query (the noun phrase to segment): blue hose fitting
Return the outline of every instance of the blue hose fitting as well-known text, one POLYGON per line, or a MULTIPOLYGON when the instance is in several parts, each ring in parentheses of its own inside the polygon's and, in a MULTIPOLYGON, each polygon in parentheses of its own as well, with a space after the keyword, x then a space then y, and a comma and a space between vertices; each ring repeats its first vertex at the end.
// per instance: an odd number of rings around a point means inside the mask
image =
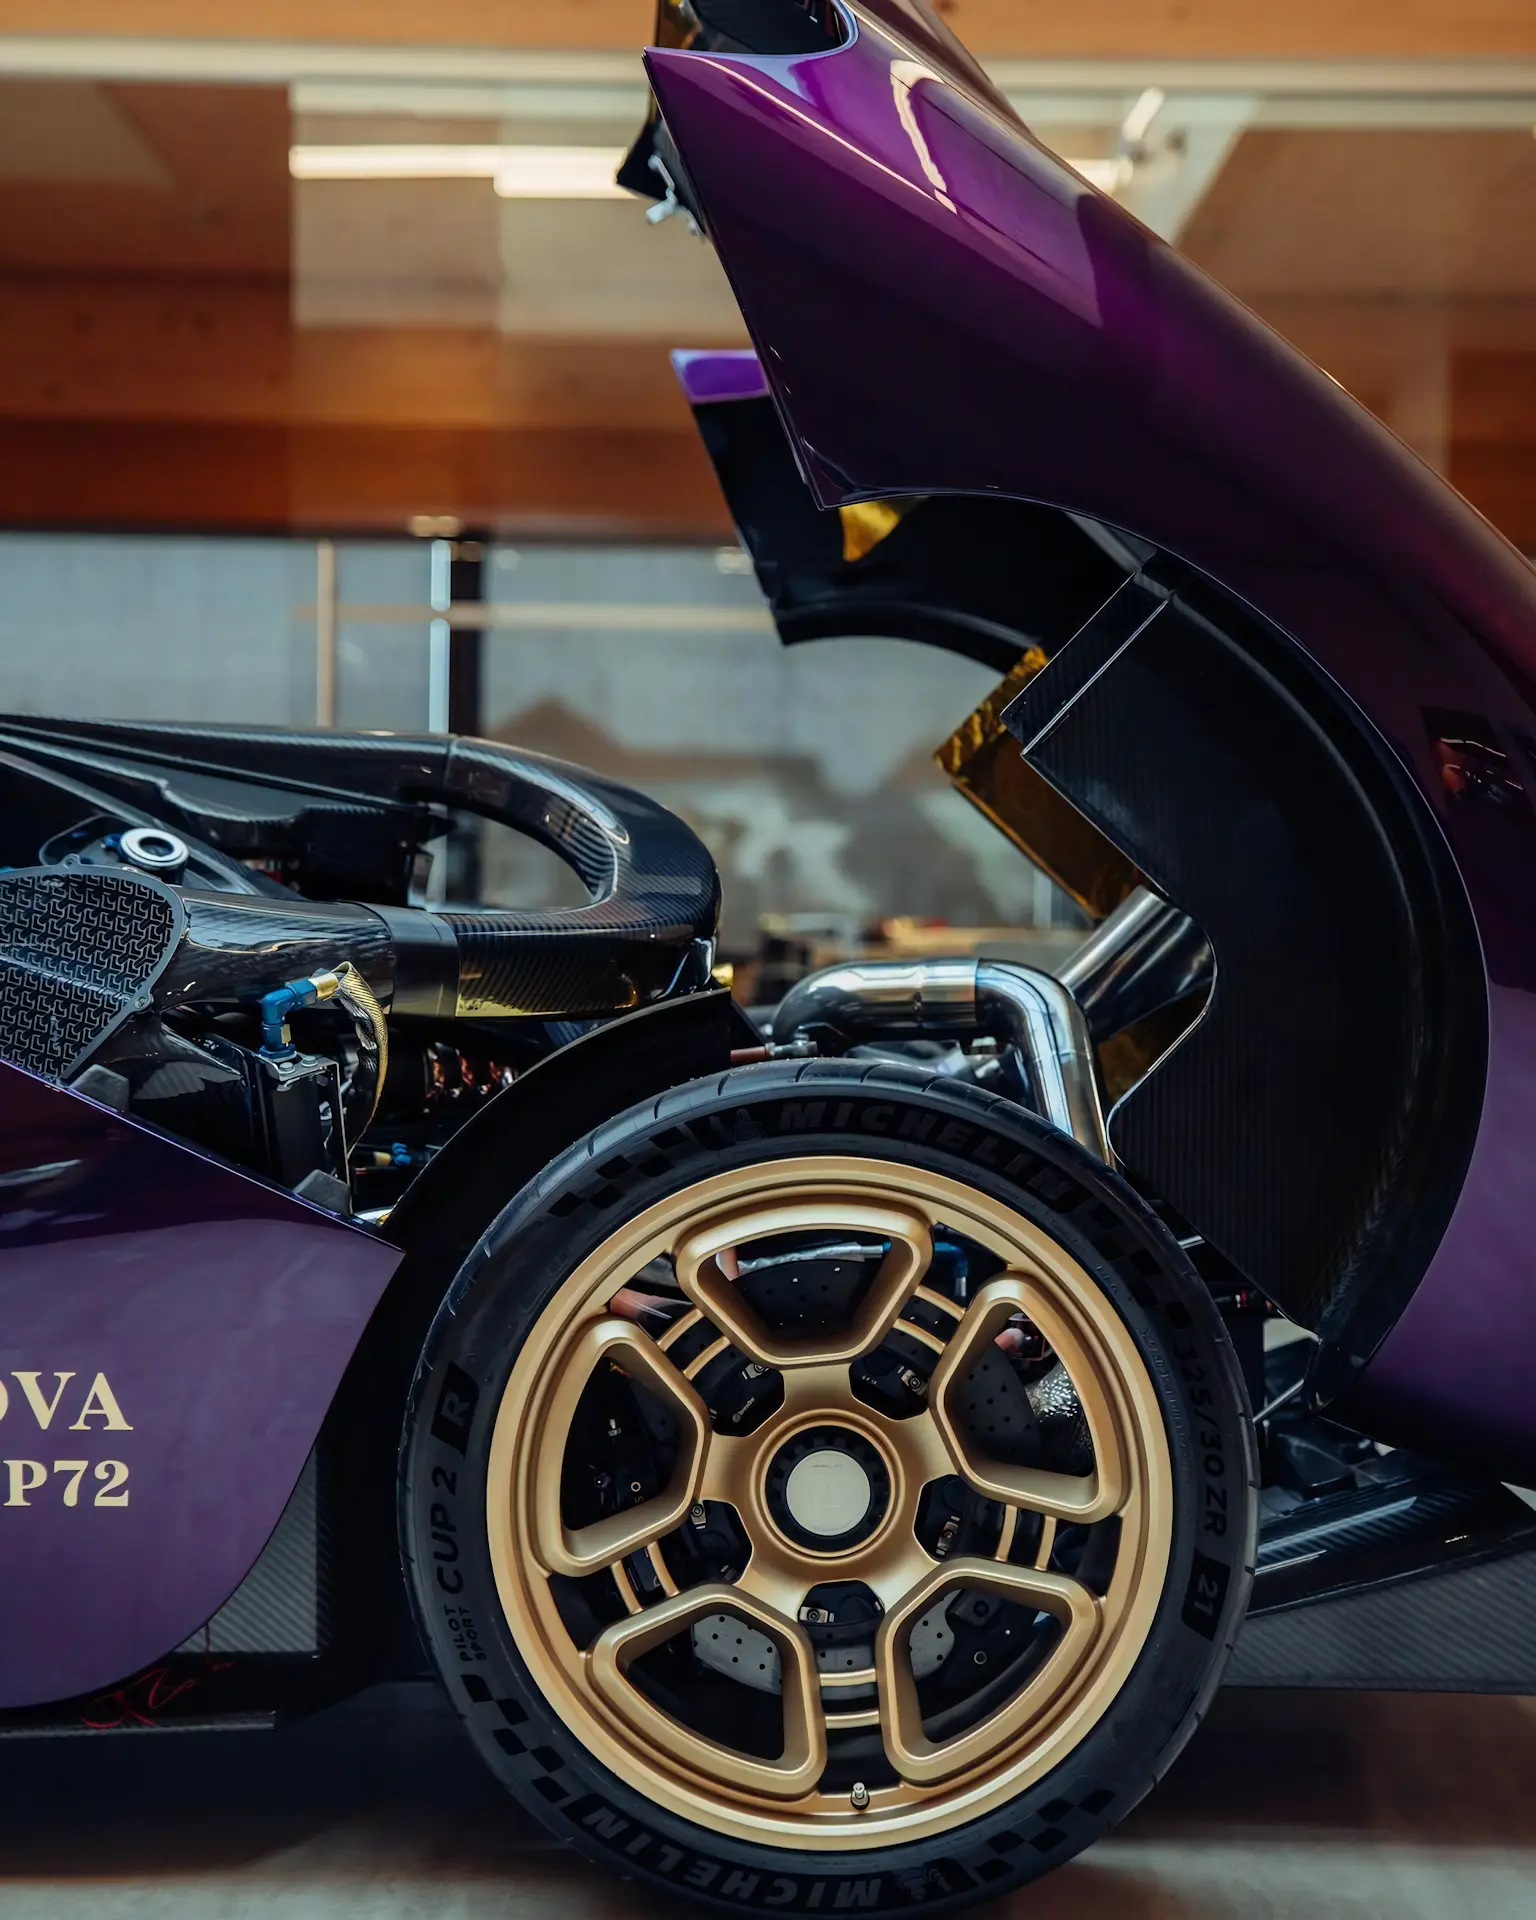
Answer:
POLYGON ((258 1007, 261 1024, 260 1054, 269 1057, 292 1057, 296 1052, 288 1025, 288 1017, 295 1008, 315 1004, 320 997, 320 985, 315 979, 305 977, 291 980, 261 996, 258 1007))

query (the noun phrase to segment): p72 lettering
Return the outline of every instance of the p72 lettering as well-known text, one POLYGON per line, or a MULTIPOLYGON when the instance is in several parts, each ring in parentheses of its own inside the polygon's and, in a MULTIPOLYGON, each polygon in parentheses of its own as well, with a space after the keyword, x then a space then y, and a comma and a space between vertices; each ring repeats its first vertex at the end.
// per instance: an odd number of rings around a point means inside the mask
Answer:
POLYGON ((129 1505, 128 1464, 118 1460, 104 1460, 94 1463, 81 1459, 57 1459, 50 1463, 28 1459, 0 1460, 5 1494, 0 1504, 8 1508, 50 1503, 55 1499, 66 1508, 88 1505, 104 1508, 123 1508, 129 1505))

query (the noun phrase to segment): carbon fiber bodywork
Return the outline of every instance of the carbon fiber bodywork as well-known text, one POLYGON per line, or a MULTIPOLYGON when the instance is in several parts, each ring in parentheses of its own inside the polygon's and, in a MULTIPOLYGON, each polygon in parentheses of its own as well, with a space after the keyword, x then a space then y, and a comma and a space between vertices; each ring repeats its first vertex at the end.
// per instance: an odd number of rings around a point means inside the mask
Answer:
POLYGON ((349 957, 397 1012, 431 1017, 592 1016, 639 1006, 708 975, 690 962, 694 945, 711 939, 718 914, 718 879, 709 853, 683 823, 641 794, 565 764, 490 742, 452 738, 9 719, 0 723, 0 737, 17 760, 34 756, 42 772, 74 767, 107 802, 153 803, 155 817, 216 855, 249 862, 267 876, 291 878, 294 891, 369 903, 317 908, 285 887, 256 886, 240 899, 190 895, 188 933, 166 985, 171 1001, 211 997, 267 959, 273 980, 349 957), (592 897, 583 906, 532 912, 447 906, 430 914, 405 907, 411 865, 418 848, 445 828, 444 809, 458 809, 499 822, 549 847, 577 872, 592 897))
POLYGON ((295 896, 278 900, 264 894, 234 895, 181 890, 186 931, 155 995, 161 1007, 241 996, 255 979, 303 973, 332 964, 338 955, 349 958, 376 992, 388 1000, 394 985, 393 949, 388 928, 376 913, 361 905, 311 901, 295 896))
POLYGON ((1536 1552, 1529 1544, 1522 1551, 1424 1570, 1419 1577, 1342 1593, 1304 1608, 1256 1616, 1247 1622, 1226 1677, 1227 1685, 1530 1694, 1536 1687, 1536 1552))
POLYGON ((1463 888, 1427 811, 1370 729, 1337 703, 1280 639, 1204 584, 1165 566, 1129 580, 1015 699, 1002 717, 1030 762, 1203 928, 1217 953, 1217 983, 1204 1016, 1171 1055, 1115 1108, 1110 1129, 1121 1158, 1290 1316, 1321 1335, 1319 1371, 1331 1389, 1365 1359, 1397 1316, 1434 1250, 1459 1195, 1479 1121, 1487 1045, 1480 958, 1463 888), (1242 1113, 1241 1154, 1233 1157, 1233 1114, 1242 1113))

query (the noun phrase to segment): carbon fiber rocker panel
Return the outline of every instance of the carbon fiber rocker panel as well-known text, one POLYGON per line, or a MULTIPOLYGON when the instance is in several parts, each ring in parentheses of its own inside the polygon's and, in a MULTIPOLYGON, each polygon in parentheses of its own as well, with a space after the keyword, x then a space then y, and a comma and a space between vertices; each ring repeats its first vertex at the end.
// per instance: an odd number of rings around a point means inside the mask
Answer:
POLYGON ((1522 1694, 1536 1690, 1536 1550, 1343 1595, 1311 1605, 1251 1617, 1244 1625, 1224 1681, 1228 1686, 1337 1688, 1522 1694))

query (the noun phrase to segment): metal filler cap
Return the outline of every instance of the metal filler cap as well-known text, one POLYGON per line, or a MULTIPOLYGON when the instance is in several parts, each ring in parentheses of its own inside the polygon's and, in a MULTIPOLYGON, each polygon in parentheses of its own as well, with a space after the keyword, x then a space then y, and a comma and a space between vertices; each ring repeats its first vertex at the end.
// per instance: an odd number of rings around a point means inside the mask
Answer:
POLYGON ((163 876, 178 874, 185 869, 189 856, 188 845, 177 835, 159 827, 135 827, 122 833, 119 844, 123 857, 141 870, 163 876))

